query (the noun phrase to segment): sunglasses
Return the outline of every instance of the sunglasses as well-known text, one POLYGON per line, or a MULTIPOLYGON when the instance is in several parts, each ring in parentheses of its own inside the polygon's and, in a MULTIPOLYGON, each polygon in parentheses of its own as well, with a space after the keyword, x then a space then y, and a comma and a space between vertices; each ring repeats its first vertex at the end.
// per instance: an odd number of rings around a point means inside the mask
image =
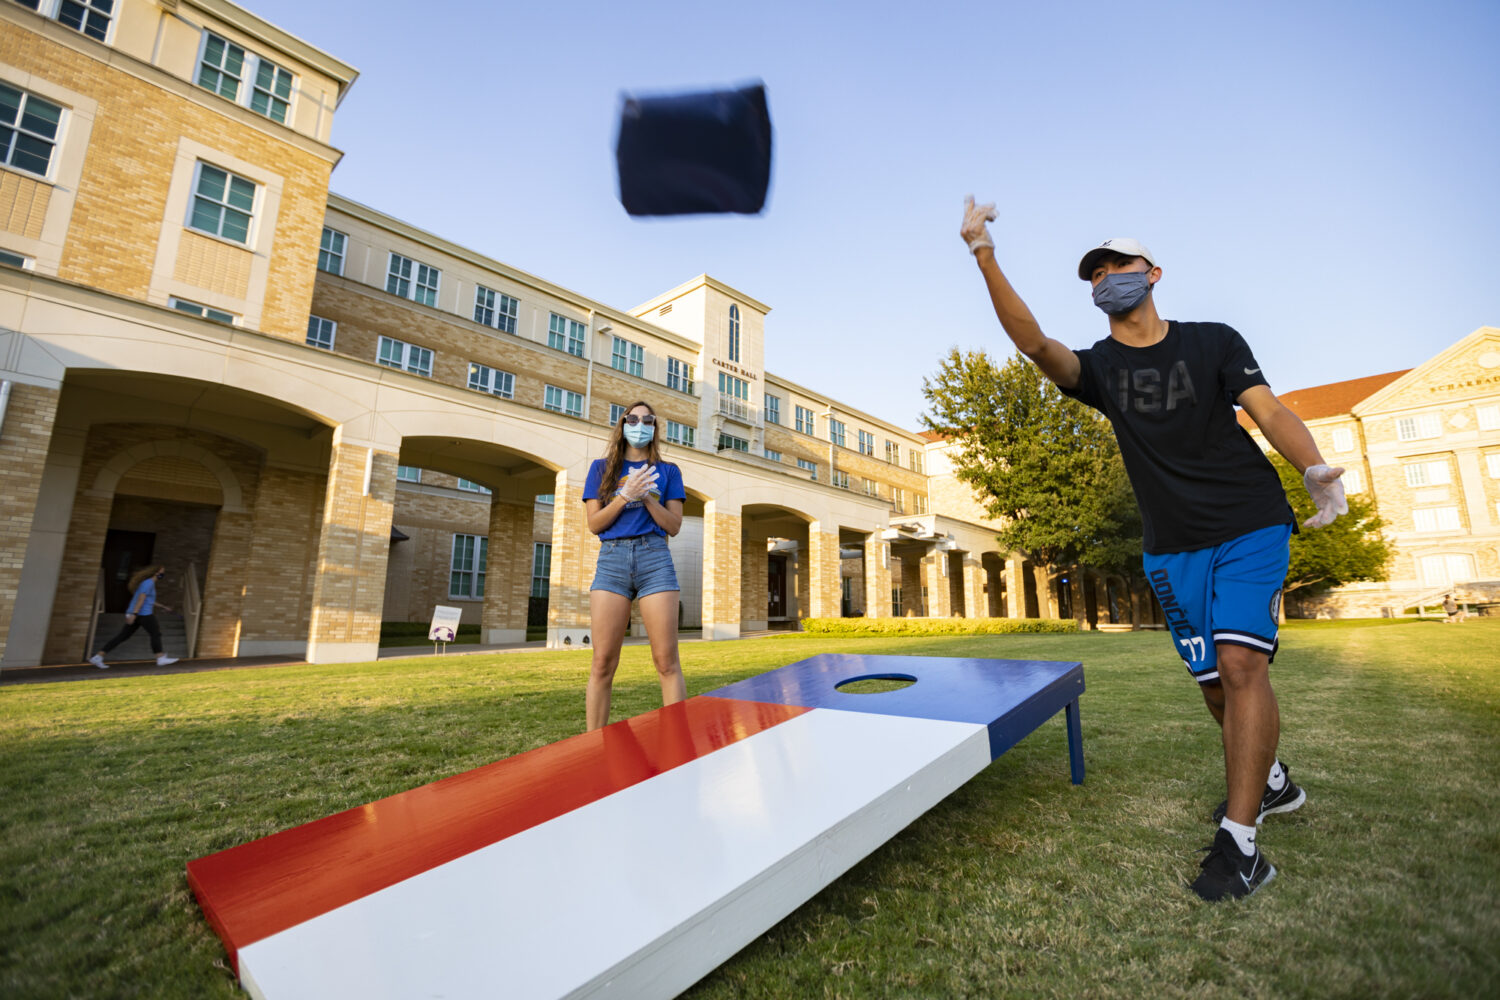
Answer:
POLYGON ((622 417, 622 423, 633 426, 639 424, 643 424, 647 426, 653 426, 656 422, 656 417, 651 414, 643 415, 627 414, 622 417))

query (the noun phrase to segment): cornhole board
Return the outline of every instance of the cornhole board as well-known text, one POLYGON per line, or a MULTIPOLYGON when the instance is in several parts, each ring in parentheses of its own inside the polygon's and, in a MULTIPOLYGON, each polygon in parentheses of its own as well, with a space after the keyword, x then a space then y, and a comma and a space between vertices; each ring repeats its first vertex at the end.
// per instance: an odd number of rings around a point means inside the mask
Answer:
POLYGON ((190 862, 188 881, 247 991, 255 998, 445 998, 672 997, 708 973, 936 804, 1060 710, 1064 712, 1073 783, 1084 780, 1078 699, 1085 687, 1080 663, 825 654, 666 707, 190 862), (870 694, 841 692, 838 686, 866 676, 914 679, 901 690, 870 694))

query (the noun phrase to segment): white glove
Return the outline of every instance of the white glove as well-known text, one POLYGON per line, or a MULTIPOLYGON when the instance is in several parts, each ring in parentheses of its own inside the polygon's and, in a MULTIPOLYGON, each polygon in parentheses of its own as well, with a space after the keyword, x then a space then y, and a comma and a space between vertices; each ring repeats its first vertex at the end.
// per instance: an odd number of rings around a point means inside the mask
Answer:
POLYGON ((1344 488, 1340 478, 1344 471, 1342 467, 1332 467, 1321 464, 1308 467, 1304 474, 1304 485, 1318 509, 1317 513, 1303 522, 1303 527, 1313 529, 1331 524, 1338 516, 1348 512, 1344 488))
POLYGON ((965 213, 960 234, 973 254, 981 247, 987 247, 993 249, 994 245, 986 225, 986 221, 994 221, 996 217, 995 205, 991 203, 976 206, 972 194, 965 197, 965 213))
POLYGON ((619 492, 628 502, 633 502, 641 499, 657 484, 658 474, 654 466, 642 466, 631 472, 627 477, 619 492))

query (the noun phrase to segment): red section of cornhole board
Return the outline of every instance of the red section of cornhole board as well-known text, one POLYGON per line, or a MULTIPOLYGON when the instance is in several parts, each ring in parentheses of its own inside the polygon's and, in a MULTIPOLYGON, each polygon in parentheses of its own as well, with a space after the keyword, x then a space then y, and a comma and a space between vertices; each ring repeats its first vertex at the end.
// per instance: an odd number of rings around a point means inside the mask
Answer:
POLYGON ((190 885, 237 972, 239 948, 518 833, 807 712, 809 708, 700 696, 583 734, 190 862, 187 867, 190 885))

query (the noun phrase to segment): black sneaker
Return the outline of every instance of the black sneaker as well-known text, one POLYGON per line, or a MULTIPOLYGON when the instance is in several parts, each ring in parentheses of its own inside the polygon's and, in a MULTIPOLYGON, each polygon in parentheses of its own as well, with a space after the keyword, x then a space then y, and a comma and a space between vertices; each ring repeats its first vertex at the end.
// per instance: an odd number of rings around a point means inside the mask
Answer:
POLYGON ((1207 855, 1201 864, 1201 872, 1190 888, 1203 899, 1210 902, 1248 897, 1275 877, 1276 870, 1264 857, 1258 847, 1253 855, 1247 856, 1242 853, 1232 834, 1221 827, 1216 833, 1213 843, 1206 849, 1207 855))
MULTIPOLYGON (((1290 779, 1289 769, 1282 765, 1286 780, 1281 790, 1273 790, 1268 784, 1264 792, 1259 812, 1255 821, 1258 825, 1268 814, 1290 812, 1299 808, 1306 801, 1306 793, 1290 779)), ((1227 811, 1227 799, 1218 805, 1213 814, 1213 821, 1216 825, 1222 821, 1227 811)))

